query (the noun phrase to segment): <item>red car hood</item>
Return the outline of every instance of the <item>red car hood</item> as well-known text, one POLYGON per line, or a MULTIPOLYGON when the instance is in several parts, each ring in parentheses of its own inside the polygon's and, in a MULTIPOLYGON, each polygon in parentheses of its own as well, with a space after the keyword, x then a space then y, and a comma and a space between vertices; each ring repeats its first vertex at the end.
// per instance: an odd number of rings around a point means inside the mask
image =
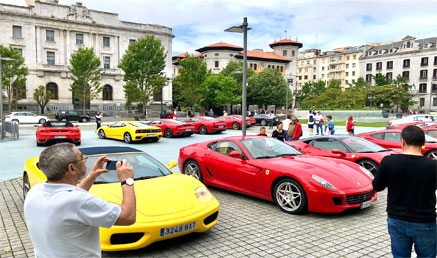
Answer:
POLYGON ((298 156, 287 156, 279 158, 254 160, 252 164, 269 169, 265 166, 268 159, 268 164, 273 169, 278 171, 287 172, 291 174, 297 174, 303 177, 310 178, 313 174, 323 178, 335 186, 339 190, 356 189, 358 185, 363 187, 371 184, 372 180, 369 176, 362 171, 359 165, 349 161, 319 157, 314 157, 306 155, 302 155, 298 156))

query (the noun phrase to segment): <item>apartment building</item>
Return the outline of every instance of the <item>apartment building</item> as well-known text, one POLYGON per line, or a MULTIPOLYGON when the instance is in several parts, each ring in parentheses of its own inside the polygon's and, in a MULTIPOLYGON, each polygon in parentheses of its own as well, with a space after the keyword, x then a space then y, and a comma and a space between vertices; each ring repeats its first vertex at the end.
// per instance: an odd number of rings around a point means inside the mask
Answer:
MULTIPOLYGON (((75 104, 73 94, 69 89, 72 82, 68 68, 70 56, 82 47, 94 48, 96 56, 100 58, 102 71, 100 84, 104 85, 103 90, 96 99, 87 104, 87 108, 102 110, 108 112, 124 110, 126 101, 123 87, 124 83, 122 70, 117 67, 129 44, 146 35, 153 35, 161 41, 167 52, 166 67, 164 72, 170 77, 172 76, 172 40, 174 36, 171 28, 153 24, 142 24, 118 20, 118 14, 99 11, 89 9, 78 2, 72 5, 59 5, 57 0, 42 0, 38 1, 26 1, 27 7, 12 5, 0 4, 0 45, 17 49, 25 59, 25 64, 29 70, 26 85, 27 91, 18 102, 19 109, 36 110, 36 104, 33 98, 33 92, 38 86, 43 85, 54 95, 47 108, 51 111, 81 108, 80 104, 75 104)), ((151 100, 151 104, 159 105, 162 100, 166 103, 172 103, 172 86, 170 80, 167 87, 163 87, 163 93, 151 100)))
POLYGON ((364 54, 360 61, 361 62, 360 73, 367 83, 374 85, 375 83, 371 77, 379 73, 383 74, 389 79, 394 79, 399 75, 405 78, 409 84, 413 86, 411 92, 413 99, 418 103, 413 106, 413 109, 425 111, 437 110, 437 37, 418 39, 411 36, 407 36, 399 41, 379 44, 369 48, 364 54))

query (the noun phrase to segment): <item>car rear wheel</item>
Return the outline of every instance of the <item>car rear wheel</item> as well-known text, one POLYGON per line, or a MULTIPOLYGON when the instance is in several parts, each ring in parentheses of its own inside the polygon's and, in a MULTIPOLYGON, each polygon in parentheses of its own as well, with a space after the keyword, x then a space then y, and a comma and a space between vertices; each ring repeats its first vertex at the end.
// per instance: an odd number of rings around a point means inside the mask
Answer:
POLYGON ((232 125, 232 128, 235 130, 239 130, 240 128, 240 126, 238 122, 234 122, 232 125))
POLYGON ((201 168, 198 162, 194 160, 190 160, 186 162, 184 166, 184 174, 191 176, 197 179, 202 182, 203 182, 203 177, 201 168))
POLYGON ((106 134, 105 134, 104 130, 100 129, 98 133, 99 137, 99 138, 104 139, 106 138, 106 134))
POLYGON ((39 122, 39 124, 42 124, 46 122, 46 119, 40 119, 39 122))
POLYGON ((167 128, 166 130, 165 128, 164 135, 165 137, 169 138, 173 137, 173 134, 171 129, 167 128))
POLYGON ((124 135, 124 141, 127 143, 131 143, 132 142, 132 138, 130 134, 131 133, 126 132, 124 135))
POLYGON ((262 126, 266 126, 267 125, 267 121, 263 119, 263 120, 260 121, 260 123, 262 126))
POLYGON ((379 166, 373 161, 372 160, 364 159, 366 160, 361 160, 356 163, 370 171, 374 176, 375 176, 379 166))
POLYGON ((203 126, 203 125, 199 127, 199 133, 202 134, 207 134, 207 130, 206 126, 203 126))
POLYGON ((15 119, 12 119, 13 122, 19 123, 19 120, 15 119))
POLYGON ((29 179, 27 174, 24 174, 23 179, 23 198, 25 199, 30 189, 30 184, 29 179))
POLYGON ((298 214, 303 213, 307 211, 307 205, 308 203, 306 194, 304 190, 300 184, 296 181, 289 178, 280 180, 275 186, 274 189, 274 198, 273 198, 275 202, 279 207, 282 211, 292 214, 298 214))
POLYGON ((432 150, 428 152, 425 154, 426 157, 433 160, 437 160, 437 150, 432 150))
POLYGON ((89 120, 88 119, 84 117, 84 118, 81 119, 81 122, 85 123, 89 120))
POLYGON ((61 121, 65 122, 66 120, 67 122, 67 118, 62 118, 61 121))

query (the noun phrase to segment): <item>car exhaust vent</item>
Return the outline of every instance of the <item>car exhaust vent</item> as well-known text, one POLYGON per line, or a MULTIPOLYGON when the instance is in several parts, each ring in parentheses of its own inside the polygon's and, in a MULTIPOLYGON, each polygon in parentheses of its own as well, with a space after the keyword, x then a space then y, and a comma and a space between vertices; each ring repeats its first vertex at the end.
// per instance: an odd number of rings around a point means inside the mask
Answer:
POLYGON ((373 189, 372 191, 363 194, 351 195, 346 197, 346 202, 347 204, 351 204, 360 203, 366 201, 370 199, 373 193, 373 189))
POLYGON ((216 212, 204 219, 204 224, 207 225, 215 221, 218 217, 218 211, 216 212))
POLYGON ((134 243, 140 240, 144 235, 144 233, 121 233, 119 234, 113 234, 110 239, 110 241, 112 245, 123 244, 127 244, 134 243))

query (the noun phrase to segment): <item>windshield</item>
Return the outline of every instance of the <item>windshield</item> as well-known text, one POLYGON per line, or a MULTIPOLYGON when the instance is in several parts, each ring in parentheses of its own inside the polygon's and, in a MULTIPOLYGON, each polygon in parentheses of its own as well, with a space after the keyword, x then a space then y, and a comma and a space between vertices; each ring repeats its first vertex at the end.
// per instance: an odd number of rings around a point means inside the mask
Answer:
POLYGON ((276 139, 265 137, 261 137, 257 138, 251 138, 240 141, 254 159, 271 158, 283 156, 290 156, 301 155, 302 153, 289 145, 276 139))
POLYGON ((379 152, 387 151, 388 150, 374 143, 364 139, 357 137, 346 137, 348 138, 344 138, 343 142, 350 148, 352 152, 360 153, 364 153, 379 152))
MULTIPOLYGON (((136 180, 140 179, 144 179, 164 176, 172 174, 166 167, 156 160, 150 156, 144 153, 113 153, 105 155, 114 161, 122 161, 124 158, 133 167, 136 180)), ((109 172, 101 174, 95 181, 95 184, 120 182, 119 181, 117 174, 115 170, 110 170, 109 172)), ((97 155, 88 155, 87 164, 86 162, 87 170, 87 175, 92 167, 92 166, 98 158, 105 154, 99 154, 97 155)), ((105 168, 105 164, 103 167, 105 168)))
POLYGON ((437 139, 426 134, 425 135, 425 139, 426 143, 437 143, 437 139))

